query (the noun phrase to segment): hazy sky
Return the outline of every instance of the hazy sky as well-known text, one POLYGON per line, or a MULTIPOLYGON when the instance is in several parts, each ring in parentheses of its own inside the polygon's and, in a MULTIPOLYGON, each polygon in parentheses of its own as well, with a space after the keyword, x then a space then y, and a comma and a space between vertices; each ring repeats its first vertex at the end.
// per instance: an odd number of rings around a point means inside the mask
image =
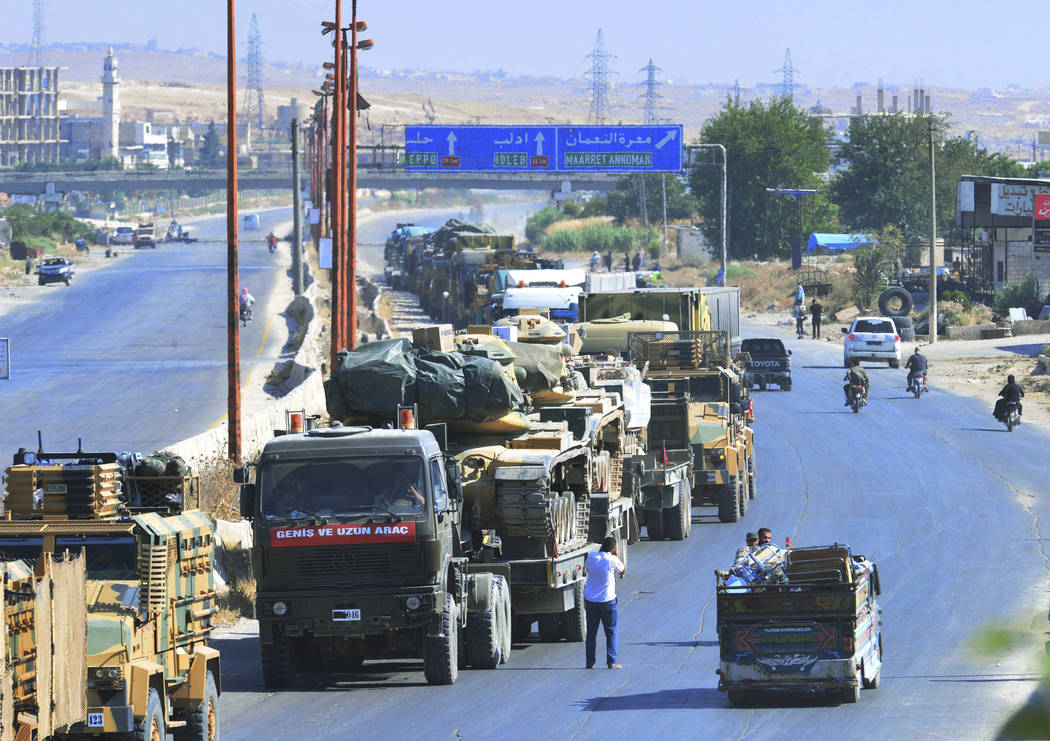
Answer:
MULTIPOLYGON (((1000 6, 984 1, 904 0, 754 0, 688 1, 502 0, 359 0, 359 11, 376 43, 361 64, 376 68, 414 68, 472 71, 478 69, 572 77, 582 74, 598 28, 603 28, 609 51, 617 56, 610 66, 624 84, 638 82, 649 56, 663 69, 663 79, 726 83, 738 78, 743 85, 773 81, 789 47, 800 83, 839 86, 878 80, 909 86, 920 79, 930 86, 968 87, 1045 86, 1045 4, 1019 0, 1000 6)), ((155 37, 161 48, 195 47, 216 52, 225 51, 225 3, 220 0, 46 0, 46 41, 145 41, 155 37)), ((331 51, 317 32, 320 18, 334 16, 334 0, 237 0, 239 54, 252 12, 258 15, 268 60, 319 62, 331 51)), ((0 42, 30 42, 32 35, 32 0, 6 0, 0 42)), ((349 15, 350 0, 344 0, 345 13, 349 15)))

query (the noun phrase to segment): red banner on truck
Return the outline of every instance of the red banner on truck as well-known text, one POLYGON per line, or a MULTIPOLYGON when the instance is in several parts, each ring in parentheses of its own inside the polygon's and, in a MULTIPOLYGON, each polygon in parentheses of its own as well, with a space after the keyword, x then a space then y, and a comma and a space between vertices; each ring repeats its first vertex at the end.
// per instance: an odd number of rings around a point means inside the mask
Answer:
POLYGON ((347 524, 320 526, 310 526, 275 528, 270 531, 271 547, 283 547, 377 543, 411 542, 415 540, 415 522, 410 522, 387 524, 347 524))

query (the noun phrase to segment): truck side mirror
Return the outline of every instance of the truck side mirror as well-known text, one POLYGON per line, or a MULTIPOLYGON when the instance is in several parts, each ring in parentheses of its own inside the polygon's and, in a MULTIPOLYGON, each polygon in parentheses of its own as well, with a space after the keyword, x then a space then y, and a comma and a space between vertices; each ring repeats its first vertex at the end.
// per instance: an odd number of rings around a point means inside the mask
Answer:
POLYGON ((730 409, 731 413, 735 415, 739 415, 743 414, 743 405, 739 402, 734 402, 730 404, 730 409))
POLYGON ((460 470, 457 462, 453 459, 448 459, 445 464, 446 478, 448 485, 450 499, 455 502, 461 502, 463 499, 463 495, 460 470))
POLYGON ((246 483, 241 485, 240 490, 240 514, 242 518, 252 520, 255 512, 256 488, 254 484, 246 483))
POLYGON ((792 351, 791 350, 787 350, 787 354, 790 355, 792 355, 792 351))
POLYGON ((730 402, 740 402, 742 395, 742 388, 739 382, 734 381, 730 383, 730 402))
POLYGON ((233 482, 239 484, 245 484, 248 480, 247 468, 244 466, 239 466, 233 469, 233 482))
POLYGON ((848 332, 848 328, 844 327, 840 329, 842 334, 847 334, 848 332))

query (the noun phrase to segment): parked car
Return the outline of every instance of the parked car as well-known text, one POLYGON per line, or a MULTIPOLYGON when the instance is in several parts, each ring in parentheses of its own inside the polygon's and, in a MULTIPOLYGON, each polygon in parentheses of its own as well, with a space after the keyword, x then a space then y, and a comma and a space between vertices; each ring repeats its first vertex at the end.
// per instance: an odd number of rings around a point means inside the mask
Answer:
POLYGON ((62 257, 50 257, 44 259, 38 269, 38 285, 43 285, 54 282, 64 282, 67 286, 71 283, 73 272, 73 264, 68 258, 62 257))
POLYGON ((121 226, 116 228, 111 240, 111 244, 133 244, 134 240, 134 231, 131 227, 125 226, 121 226))
POLYGON ((243 218, 243 228, 247 231, 256 231, 261 229, 261 223, 258 214, 246 214, 243 218))
POLYGON ((744 378, 745 385, 750 389, 757 387, 761 390, 766 390, 768 384, 777 384, 781 390, 791 391, 791 372, 790 359, 791 351, 786 349, 782 341, 776 338, 747 338, 741 342, 741 351, 747 353, 750 358, 745 367, 744 378))
POLYGON ((901 343, 899 333, 893 319, 884 317, 856 317, 848 329, 841 329, 845 335, 843 354, 844 365, 848 368, 852 359, 875 361, 887 361, 891 368, 899 368, 901 353, 901 343))

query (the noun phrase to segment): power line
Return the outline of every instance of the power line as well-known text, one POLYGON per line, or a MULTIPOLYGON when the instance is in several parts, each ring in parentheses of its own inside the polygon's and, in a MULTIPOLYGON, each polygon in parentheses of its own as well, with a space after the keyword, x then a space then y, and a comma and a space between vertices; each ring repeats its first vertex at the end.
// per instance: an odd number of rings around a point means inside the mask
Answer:
POLYGON ((584 76, 590 78, 591 86, 590 121, 597 125, 604 123, 608 114, 609 102, 609 77, 612 73, 608 69, 609 60, 616 58, 608 52, 604 43, 603 31, 599 29, 596 36, 594 48, 587 58, 591 60, 591 71, 584 76))
POLYGON ((33 20, 32 57, 35 66, 42 66, 42 56, 45 34, 44 0, 34 0, 33 7, 33 20))
POLYGON ((793 66, 791 58, 790 49, 788 48, 785 53, 785 57, 783 66, 773 72, 781 74, 780 95, 789 99, 793 99, 793 95, 795 84, 795 78, 798 72, 793 66))
POLYGON ((245 98, 244 103, 245 117, 256 125, 257 135, 261 137, 263 133, 264 105, 263 77, 263 42, 256 15, 252 14, 247 41, 245 98))
POLYGON ((652 58, 650 58, 648 64, 639 71, 647 72, 647 77, 644 83, 645 91, 640 97, 644 100, 645 107, 644 120, 645 124, 654 124, 658 123, 657 108, 657 101, 662 97, 657 91, 658 87, 662 84, 657 78, 656 73, 662 70, 654 65, 652 58))

